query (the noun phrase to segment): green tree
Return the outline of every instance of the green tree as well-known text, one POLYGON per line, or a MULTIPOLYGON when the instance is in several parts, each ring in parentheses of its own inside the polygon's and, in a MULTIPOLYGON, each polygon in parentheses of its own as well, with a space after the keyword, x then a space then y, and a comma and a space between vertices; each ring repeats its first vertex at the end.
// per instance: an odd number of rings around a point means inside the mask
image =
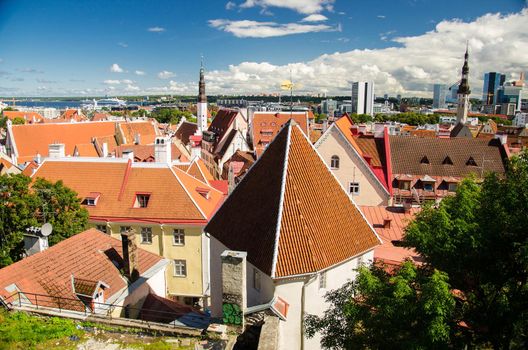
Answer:
POLYGON ((25 119, 24 119, 20 117, 15 117, 12 121, 13 125, 24 125, 26 123, 25 119))
POLYGON ((50 244, 54 244, 83 230, 86 226, 88 219, 88 213, 81 205, 76 193, 63 185, 61 181, 54 183, 49 182, 43 179, 37 179, 32 185, 30 177, 20 175, 1 175, 0 180, 0 267, 8 265, 22 257, 23 249, 23 236, 27 228, 34 226, 40 226, 47 221, 53 225, 53 231, 49 238, 50 244))
POLYGON ((306 318, 306 336, 313 337, 317 331, 322 334, 321 346, 328 349, 424 349, 445 348, 451 341, 452 320, 456 302, 450 291, 447 275, 437 270, 418 268, 411 262, 406 262, 390 274, 384 266, 375 265, 368 267, 360 267, 356 280, 346 284, 342 288, 327 293, 326 300, 332 305, 321 318, 311 315, 306 318))
POLYGON ((438 209, 430 207, 422 211, 408 228, 404 241, 407 246, 415 248, 423 257, 427 264, 445 272, 449 275, 451 285, 460 295, 458 307, 461 319, 468 325, 466 335, 471 343, 483 346, 491 346, 495 349, 528 348, 528 152, 520 156, 512 158, 507 167, 506 176, 488 174, 481 186, 472 179, 464 180, 457 191, 456 196, 444 199, 438 209))

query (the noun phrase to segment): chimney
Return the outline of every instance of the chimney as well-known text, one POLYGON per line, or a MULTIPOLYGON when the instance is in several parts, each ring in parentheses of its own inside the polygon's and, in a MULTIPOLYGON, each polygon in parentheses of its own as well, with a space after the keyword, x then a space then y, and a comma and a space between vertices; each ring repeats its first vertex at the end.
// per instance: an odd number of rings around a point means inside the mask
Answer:
POLYGON ((391 229, 391 223, 392 219, 388 217, 384 218, 383 224, 383 228, 389 229, 390 227, 391 229))
POLYGON ((225 250, 221 255, 222 271, 222 306, 224 323, 240 327, 244 330, 244 313, 246 309, 247 302, 246 276, 246 262, 247 252, 225 250))
POLYGON ((508 138, 507 134, 496 134, 495 137, 497 139, 501 142, 502 146, 503 145, 507 144, 507 136, 508 138))
POLYGON ((102 145, 102 156, 106 158, 107 156, 108 158, 108 143, 106 142, 105 141, 102 145))
POLYGON ((34 159, 37 164, 41 164, 42 160, 42 158, 40 154, 41 153, 37 153, 34 159))
POLYGON ((49 247, 48 240, 48 235, 42 233, 40 227, 33 227, 33 226, 26 229, 26 233, 23 236, 24 248, 24 252, 26 256, 30 256, 43 251, 49 247))
POLYGON ((64 144, 56 143, 52 143, 54 144, 49 144, 48 153, 49 158, 61 158, 65 157, 65 146, 64 144))
POLYGON ((124 265, 123 267, 125 276, 128 278, 131 283, 135 281, 139 277, 138 266, 138 256, 137 245, 135 239, 136 238, 135 229, 132 228, 129 230, 121 233, 123 260, 124 265))
POLYGON ((137 146, 138 145, 141 143, 140 140, 140 134, 138 133, 136 133, 134 138, 134 142, 137 146))
POLYGON ((358 134, 364 134, 362 135, 366 134, 367 129, 366 125, 359 125, 358 130, 358 134))
POLYGON ((164 163, 169 164, 172 162, 171 147, 171 141, 169 137, 156 137, 155 142, 154 149, 155 147, 155 162, 160 163, 164 163))

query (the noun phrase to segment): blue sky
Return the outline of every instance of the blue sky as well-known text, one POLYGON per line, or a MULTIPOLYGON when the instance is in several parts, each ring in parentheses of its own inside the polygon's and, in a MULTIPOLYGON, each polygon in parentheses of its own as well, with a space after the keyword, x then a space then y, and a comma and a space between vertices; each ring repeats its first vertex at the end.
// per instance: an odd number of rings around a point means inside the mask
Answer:
MULTIPOLYGON (((489 18, 497 27, 489 36, 515 40, 518 45, 524 44, 526 39, 522 32, 508 37, 500 28, 526 15, 526 2, 519 0, 438 1, 428 0, 357 1, 353 0, 234 0, 194 1, 174 0, 128 1, 0 0, 0 96, 19 95, 82 95, 172 93, 194 93, 201 55, 205 56, 211 93, 246 93, 275 92, 275 82, 269 79, 286 79, 290 69, 308 92, 338 93, 348 85, 340 74, 339 62, 330 69, 320 69, 321 65, 329 64, 326 56, 338 53, 349 57, 352 66, 367 67, 364 78, 375 80, 378 86, 388 92, 418 92, 427 90, 425 82, 408 85, 405 75, 410 72, 416 78, 451 81, 456 78, 454 69, 444 76, 432 74, 422 59, 415 62, 402 62, 401 75, 372 62, 365 54, 370 51, 385 55, 395 49, 396 61, 413 52, 401 52, 412 40, 402 41, 397 38, 424 38, 428 32, 439 31, 438 24, 460 25, 460 37, 467 36, 462 42, 472 39, 470 26, 490 14, 500 13, 500 18, 489 18), (397 80, 397 85, 388 77, 377 73, 387 73, 397 80)), ((439 43, 437 55, 449 60, 462 55, 460 50, 439 43)), ((513 71, 527 67, 514 61, 506 65, 481 69, 496 70, 504 66, 513 71)), ((485 39, 476 38, 475 45, 486 44, 485 39)), ((345 71, 351 80, 363 78, 345 71)), ((449 28, 450 35, 457 35, 456 30, 449 28)))

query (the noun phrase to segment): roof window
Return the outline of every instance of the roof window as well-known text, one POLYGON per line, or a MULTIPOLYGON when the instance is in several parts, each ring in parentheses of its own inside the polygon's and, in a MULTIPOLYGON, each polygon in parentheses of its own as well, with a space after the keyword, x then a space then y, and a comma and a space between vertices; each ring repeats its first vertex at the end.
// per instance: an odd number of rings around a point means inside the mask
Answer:
POLYGON ((89 206, 96 206, 99 198, 100 197, 100 193, 98 193, 92 192, 94 193, 89 193, 88 196, 85 197, 81 204, 89 206))
POLYGON ((470 157, 466 163, 466 165, 471 166, 477 166, 477 164, 473 157, 470 157))
POLYGON ((450 157, 448 156, 446 156, 443 161, 442 164, 447 165, 453 165, 453 163, 450 157))
POLYGON ((150 194, 139 193, 141 194, 136 194, 136 199, 134 204, 134 208, 147 208, 150 198, 150 194))
POLYGON ((427 156, 425 156, 421 159, 420 163, 423 164, 430 164, 429 159, 428 160, 427 156))
POLYGON ((206 188, 203 188, 197 187, 196 190, 198 193, 206 199, 209 199, 210 195, 210 190, 206 188))

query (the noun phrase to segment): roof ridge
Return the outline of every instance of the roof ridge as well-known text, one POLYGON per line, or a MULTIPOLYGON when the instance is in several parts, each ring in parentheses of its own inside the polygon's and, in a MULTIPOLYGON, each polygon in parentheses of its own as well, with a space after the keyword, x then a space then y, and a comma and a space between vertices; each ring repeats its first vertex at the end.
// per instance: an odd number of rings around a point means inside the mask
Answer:
MULTIPOLYGON (((288 128, 287 132, 287 136, 285 150, 283 172, 282 176, 281 185, 279 204, 279 211, 277 217, 277 222, 275 234, 275 240, 272 263, 271 273, 271 277, 274 278, 275 277, 278 255, 279 244, 281 227, 283 210, 284 210, 284 199, 287 177, 288 162, 289 156, 289 152, 291 145, 291 131, 292 125, 289 121, 285 124, 284 128, 288 128)), ((283 131, 281 130, 277 135, 278 135, 283 131)))
MULTIPOLYGON (((176 178, 181 187, 182 187, 187 195, 205 220, 208 220, 207 215, 206 216, 202 209, 197 203, 189 192, 189 191, 183 183, 172 166, 168 166, 168 168, 173 174, 176 178)), ((193 178, 193 179, 195 178, 191 176, 183 171, 183 170, 176 168, 177 169, 183 173, 193 178)))

